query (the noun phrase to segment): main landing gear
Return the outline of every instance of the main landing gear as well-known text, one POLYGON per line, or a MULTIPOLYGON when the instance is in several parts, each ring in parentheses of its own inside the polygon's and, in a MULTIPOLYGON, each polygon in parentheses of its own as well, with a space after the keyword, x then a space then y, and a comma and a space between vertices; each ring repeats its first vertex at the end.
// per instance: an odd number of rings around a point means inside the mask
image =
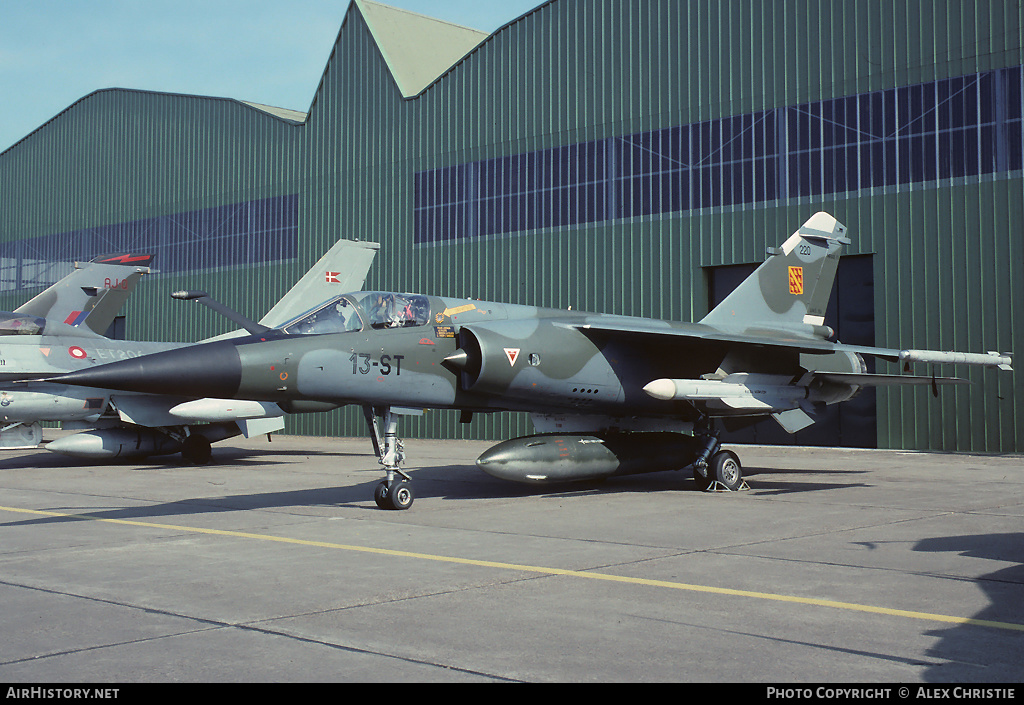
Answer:
POLYGON ((408 509, 413 504, 414 496, 409 476, 400 470, 399 466, 404 460, 404 450, 402 442, 397 436, 398 414, 393 413, 390 407, 378 407, 364 406, 363 411, 369 427, 371 439, 380 464, 384 466, 386 477, 374 490, 374 499, 378 507, 383 509, 398 510, 408 509))
POLYGON ((741 463, 737 455, 731 451, 722 450, 717 431, 713 430, 707 421, 701 424, 702 428, 695 428, 695 436, 704 442, 703 448, 698 453, 693 465, 693 476, 698 488, 702 491, 735 491, 749 488, 743 479, 741 463))
POLYGON ((181 446, 181 453, 183 460, 192 465, 204 465, 209 463, 212 455, 211 443, 205 436, 199 433, 193 432, 183 439, 181 446))

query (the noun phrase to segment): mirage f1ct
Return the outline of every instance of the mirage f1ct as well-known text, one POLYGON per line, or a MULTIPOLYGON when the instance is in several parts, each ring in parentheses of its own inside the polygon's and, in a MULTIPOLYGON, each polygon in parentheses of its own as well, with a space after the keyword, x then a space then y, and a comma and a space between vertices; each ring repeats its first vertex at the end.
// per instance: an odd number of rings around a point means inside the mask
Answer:
POLYGON ((378 506, 404 510, 414 501, 408 477, 400 468, 404 455, 396 430, 398 414, 428 407, 462 410, 463 418, 475 412, 530 411, 538 435, 504 441, 482 454, 476 462, 486 473, 509 480, 543 483, 692 467, 697 486, 739 487, 743 478, 738 456, 720 447, 718 425, 729 426, 771 417, 790 433, 812 424, 816 408, 849 400, 863 387, 896 384, 947 384, 962 379, 868 373, 862 355, 900 363, 953 363, 1010 369, 1010 356, 853 346, 835 342, 823 319, 843 245, 848 244, 845 227, 825 212, 814 215, 713 311, 695 324, 388 292, 362 292, 336 297, 275 329, 244 338, 204 344, 95 367, 58 377, 59 382, 107 388, 269 401, 311 401, 362 404, 386 478, 374 491, 378 506))

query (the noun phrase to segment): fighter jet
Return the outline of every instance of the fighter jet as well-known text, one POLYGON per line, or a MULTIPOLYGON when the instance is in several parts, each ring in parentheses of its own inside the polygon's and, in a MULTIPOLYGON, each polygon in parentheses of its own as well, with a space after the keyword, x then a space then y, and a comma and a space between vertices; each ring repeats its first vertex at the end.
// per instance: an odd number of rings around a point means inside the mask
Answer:
MULTIPOLYGON (((0 314, 0 335, 4 335, 0 365, 0 418, 5 422, 0 437, 4 447, 35 447, 41 440, 41 421, 61 421, 65 428, 90 429, 49 442, 47 450, 83 459, 136 458, 181 452, 186 462, 203 463, 210 459, 211 443, 241 434, 249 437, 282 429, 284 414, 335 408, 337 404, 282 401, 278 403, 208 398, 207 394, 190 395, 179 393, 157 395, 101 388, 71 387, 43 379, 68 370, 85 370, 112 360, 125 360, 160 351, 183 347, 185 343, 110 340, 102 334, 148 267, 152 256, 127 254, 99 258, 71 274, 11 314, 0 314)), ((233 319, 253 334, 285 321, 306 309, 310 300, 321 300, 361 284, 379 246, 375 243, 340 240, 257 324, 234 314, 233 319)), ((204 292, 190 292, 178 296, 210 305, 204 292)), ((238 331, 211 340, 227 339, 247 333, 238 331)))
POLYGON ((549 483, 691 467, 700 489, 738 489, 744 484, 739 456, 721 447, 720 432, 771 417, 790 433, 812 424, 820 408, 848 400, 865 387, 895 384, 951 385, 965 380, 909 374, 868 373, 864 356, 899 363, 952 363, 1011 369, 1011 355, 879 348, 841 344, 823 321, 843 246, 850 244, 845 227, 827 213, 817 213, 769 255, 766 261, 698 324, 393 292, 365 291, 337 297, 268 332, 113 363, 61 376, 59 382, 163 394, 189 393, 281 403, 291 401, 361 404, 385 478, 374 490, 378 507, 408 509, 414 499, 397 430, 398 415, 426 408, 458 409, 464 422, 475 413, 522 410, 531 414, 537 434, 500 443, 479 456, 477 466, 495 477, 530 483, 549 483))
MULTIPOLYGON (((41 421, 94 422, 103 414, 109 405, 109 394, 101 391, 43 383, 15 384, 10 382, 32 376, 50 376, 57 372, 78 369, 88 364, 84 346, 95 348, 98 359, 111 360, 128 353, 119 349, 121 343, 108 338, 118 313, 152 263, 153 255, 123 253, 100 256, 86 263, 75 262, 72 272, 12 312, 0 312, 0 418, 4 422, 0 432, 0 448, 35 447, 41 440, 41 421)), ((134 355, 161 350, 165 347, 133 348, 134 355)))

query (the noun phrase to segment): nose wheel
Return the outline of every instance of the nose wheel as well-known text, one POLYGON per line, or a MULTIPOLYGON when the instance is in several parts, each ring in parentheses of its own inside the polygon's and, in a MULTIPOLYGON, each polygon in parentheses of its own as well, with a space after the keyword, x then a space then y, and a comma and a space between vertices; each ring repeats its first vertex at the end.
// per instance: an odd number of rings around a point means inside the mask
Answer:
POLYGON ((386 479, 377 485, 374 492, 374 501, 380 509, 401 510, 408 509, 414 501, 414 494, 410 483, 404 480, 394 482, 389 486, 386 479))

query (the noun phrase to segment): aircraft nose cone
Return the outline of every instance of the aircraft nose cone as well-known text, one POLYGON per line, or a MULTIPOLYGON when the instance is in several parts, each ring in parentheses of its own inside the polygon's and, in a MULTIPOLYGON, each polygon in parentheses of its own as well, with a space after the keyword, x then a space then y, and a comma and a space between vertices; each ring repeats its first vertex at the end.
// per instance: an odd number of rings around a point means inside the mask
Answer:
POLYGON ((81 386, 169 395, 230 398, 238 391, 241 378, 241 362, 235 345, 228 340, 186 347, 106 364, 56 377, 52 381, 81 386))

